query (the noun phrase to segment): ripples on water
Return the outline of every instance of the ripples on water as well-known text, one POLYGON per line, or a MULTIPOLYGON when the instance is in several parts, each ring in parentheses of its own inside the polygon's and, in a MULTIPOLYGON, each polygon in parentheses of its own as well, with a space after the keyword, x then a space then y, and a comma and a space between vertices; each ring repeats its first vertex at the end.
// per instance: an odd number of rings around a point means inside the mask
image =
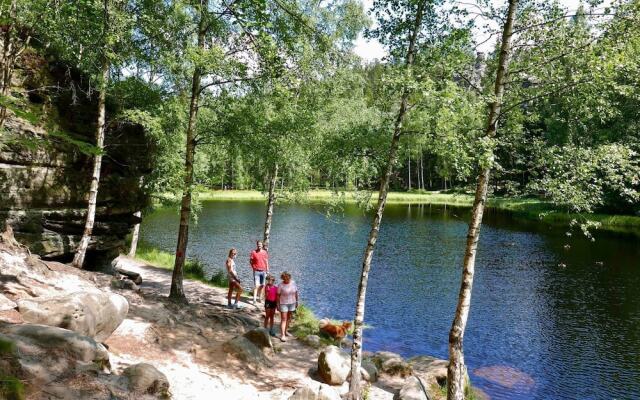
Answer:
MULTIPOLYGON (((487 213, 481 234, 470 317, 465 337, 465 357, 474 384, 496 399, 640 399, 640 252, 637 237, 600 234, 594 244, 576 234, 569 238, 560 230, 533 223, 518 222, 500 214, 487 213)), ((448 332, 456 304, 468 216, 466 210, 415 205, 387 207, 374 257, 367 295, 365 349, 394 351, 406 356, 428 354, 447 359, 448 332)), ((290 271, 301 288, 302 301, 309 305, 318 316, 352 320, 362 255, 371 220, 355 208, 327 219, 322 207, 285 206, 276 207, 271 240, 271 261, 273 272, 290 271)), ((265 205, 255 202, 205 202, 197 225, 191 229, 188 255, 206 262, 210 273, 222 268, 229 247, 239 248, 238 267, 243 282, 250 282, 249 254, 261 234, 265 205)), ((178 224, 176 210, 159 210, 145 219, 142 228, 142 239, 165 250, 174 251, 178 224)))

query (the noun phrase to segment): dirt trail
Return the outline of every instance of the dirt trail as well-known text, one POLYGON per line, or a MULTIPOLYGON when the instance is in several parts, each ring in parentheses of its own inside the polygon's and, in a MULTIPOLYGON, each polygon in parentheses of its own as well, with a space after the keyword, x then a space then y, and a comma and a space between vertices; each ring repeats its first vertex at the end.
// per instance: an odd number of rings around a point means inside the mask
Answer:
MULTIPOLYGON (((131 303, 128 317, 106 342, 112 357, 112 366, 119 370, 137 362, 150 362, 167 375, 171 385, 171 391, 175 399, 248 399, 287 399, 297 387, 303 386, 310 378, 317 364, 318 351, 294 339, 284 343, 274 340, 275 352, 269 356, 274 364, 272 368, 254 369, 225 352, 222 347, 224 341, 262 324, 263 306, 257 308, 248 303, 246 298, 241 298, 241 308, 236 310, 227 309, 226 289, 211 287, 200 282, 185 279, 184 288, 190 305, 178 307, 167 299, 171 281, 171 271, 150 266, 125 256, 120 256, 118 266, 139 273, 143 279, 139 293, 124 290, 120 291, 131 303)), ((393 398, 393 393, 377 388, 372 388, 370 399, 389 400, 393 398)))

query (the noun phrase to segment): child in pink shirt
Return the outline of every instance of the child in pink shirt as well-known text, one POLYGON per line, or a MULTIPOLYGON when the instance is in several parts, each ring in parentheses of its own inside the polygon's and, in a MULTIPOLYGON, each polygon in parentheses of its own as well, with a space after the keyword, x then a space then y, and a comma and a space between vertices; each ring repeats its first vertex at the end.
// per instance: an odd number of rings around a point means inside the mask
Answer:
POLYGON ((264 327, 269 328, 270 336, 275 336, 274 325, 274 318, 277 305, 278 287, 274 285, 275 279, 271 274, 266 277, 265 294, 265 316, 264 327))

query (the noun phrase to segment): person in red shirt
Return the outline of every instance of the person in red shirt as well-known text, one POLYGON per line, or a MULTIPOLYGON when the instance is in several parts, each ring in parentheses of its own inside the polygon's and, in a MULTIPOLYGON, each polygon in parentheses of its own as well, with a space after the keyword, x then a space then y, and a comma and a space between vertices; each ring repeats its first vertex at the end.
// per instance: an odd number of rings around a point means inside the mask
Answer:
POLYGON ((258 297, 262 300, 262 293, 264 288, 266 275, 269 271, 268 252, 263 247, 263 242, 258 240, 256 243, 256 249, 251 252, 250 257, 250 265, 253 271, 254 277, 253 306, 256 306, 256 298, 258 297))

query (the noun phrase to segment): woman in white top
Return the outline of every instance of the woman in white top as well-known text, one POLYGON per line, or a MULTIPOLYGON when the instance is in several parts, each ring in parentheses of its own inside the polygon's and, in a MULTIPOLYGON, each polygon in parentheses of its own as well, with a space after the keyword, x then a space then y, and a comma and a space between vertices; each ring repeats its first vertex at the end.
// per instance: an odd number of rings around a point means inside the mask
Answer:
POLYGON ((229 284, 228 297, 228 308, 238 308, 238 303, 240 296, 242 292, 242 287, 239 279, 236 272, 235 263, 234 259, 237 255, 237 250, 233 247, 229 252, 228 257, 225 264, 227 271, 228 278, 229 284), (235 302, 232 306, 231 300, 234 289, 236 290, 236 295, 235 302))
POLYGON ((283 272, 281 275, 282 282, 278 287, 277 307, 280 312, 281 320, 281 335, 280 340, 284 342, 287 340, 285 336, 292 336, 288 331, 291 318, 292 312, 295 311, 298 305, 298 290, 295 282, 291 280, 291 275, 287 272, 283 272))

